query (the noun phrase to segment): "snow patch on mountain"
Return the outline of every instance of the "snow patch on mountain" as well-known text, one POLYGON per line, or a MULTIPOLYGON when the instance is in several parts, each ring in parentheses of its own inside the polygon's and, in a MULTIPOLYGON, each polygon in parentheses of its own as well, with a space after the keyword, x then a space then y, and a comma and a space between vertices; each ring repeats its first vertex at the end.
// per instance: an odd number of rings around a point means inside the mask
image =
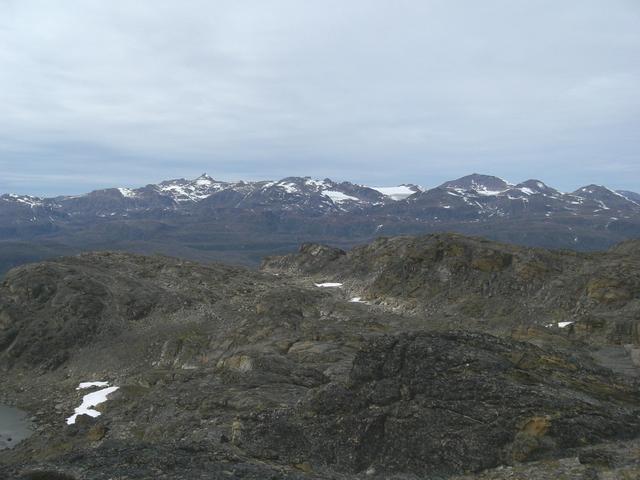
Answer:
POLYGON ((310 178, 305 178, 305 182, 304 182, 306 185, 322 189, 325 188, 331 187, 331 184, 328 184, 326 180, 317 180, 310 178))
POLYGON ((44 205, 43 200, 37 197, 26 195, 8 194, 3 197, 7 200, 26 205, 32 208, 39 207, 44 205))
POLYGON ((122 187, 117 189, 121 194, 123 197, 128 198, 135 198, 137 195, 135 191, 131 189, 122 187))
MULTIPOLYGON (((101 389, 88 394, 84 396, 81 405, 74 410, 74 414, 66 419, 66 423, 69 425, 75 424, 76 420, 79 415, 87 415, 94 418, 99 416, 102 414, 93 408, 107 401, 109 395, 120 388, 116 386, 101 389)), ((104 382, 84 382, 79 385, 78 389, 83 389, 90 388, 94 386, 99 386, 104 382)))
POLYGON ((373 186, 368 188, 375 190, 387 197, 391 199, 396 201, 403 200, 412 195, 422 190, 418 186, 400 185, 399 186, 383 187, 373 186))
POLYGON ((206 174, 204 174, 193 180, 187 180, 183 179, 164 181, 156 186, 157 190, 170 196, 178 203, 189 202, 198 202, 227 187, 229 184, 225 182, 218 182, 214 180, 206 174))
POLYGON ((348 201, 359 201, 359 199, 355 197, 347 195, 343 193, 338 191, 328 190, 322 190, 322 194, 330 198, 333 202, 339 204, 348 201))
POLYGON ((483 186, 478 185, 474 190, 479 194, 485 196, 495 196, 503 193, 507 190, 490 190, 487 188, 483 186))
POLYGON ((298 193, 299 189, 298 188, 294 183, 286 182, 282 182, 277 184, 276 185, 276 186, 284 190, 288 193, 291 194, 298 193))

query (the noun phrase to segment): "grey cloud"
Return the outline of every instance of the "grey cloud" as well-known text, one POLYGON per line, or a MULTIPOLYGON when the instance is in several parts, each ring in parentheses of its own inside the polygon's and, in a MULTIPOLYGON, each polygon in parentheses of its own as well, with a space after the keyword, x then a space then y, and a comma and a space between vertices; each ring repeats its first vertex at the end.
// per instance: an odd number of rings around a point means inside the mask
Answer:
POLYGON ((640 116, 640 4, 631 0, 505 1, 445 0, 308 0, 182 1, 0 0, 0 163, 5 173, 0 190, 39 193, 72 193, 117 184, 137 185, 173 176, 194 176, 204 171, 223 179, 309 175, 380 184, 410 181, 429 185, 478 170, 518 180, 534 176, 567 190, 595 181, 619 188, 640 190, 639 146, 640 116))

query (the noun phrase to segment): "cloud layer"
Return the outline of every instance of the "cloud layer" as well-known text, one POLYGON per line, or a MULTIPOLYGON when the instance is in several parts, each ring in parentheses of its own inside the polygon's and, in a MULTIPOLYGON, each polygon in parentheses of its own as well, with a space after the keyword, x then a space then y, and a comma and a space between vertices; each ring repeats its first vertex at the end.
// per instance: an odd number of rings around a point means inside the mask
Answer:
POLYGON ((474 171, 498 174, 517 181, 536 176, 567 190, 592 181, 640 191, 640 4, 634 0, 485 0, 311 0, 303 2, 295 0, 136 0, 0 0, 0 161, 3 168, 0 190, 46 194, 75 193, 110 185, 137 185, 177 176, 194 176, 204 171, 222 179, 308 175, 380 184, 408 181, 429 185, 474 171))

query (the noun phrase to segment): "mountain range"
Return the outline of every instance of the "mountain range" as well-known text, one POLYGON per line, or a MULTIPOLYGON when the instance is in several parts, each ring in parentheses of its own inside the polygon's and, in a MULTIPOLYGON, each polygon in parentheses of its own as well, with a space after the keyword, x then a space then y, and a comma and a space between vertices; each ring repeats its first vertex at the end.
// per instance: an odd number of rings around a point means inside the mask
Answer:
POLYGON ((607 248, 625 239, 640 236, 640 194, 628 191, 616 191, 600 185, 588 185, 568 194, 535 179, 513 184, 495 176, 472 174, 429 189, 413 184, 388 187, 376 187, 304 177, 289 177, 278 181, 232 182, 218 181, 203 173, 199 178, 169 180, 139 188, 109 188, 80 195, 45 198, 25 195, 7 194, 0 196, 0 270, 33 260, 82 251, 107 249, 146 253, 162 253, 203 261, 224 259, 233 263, 256 265, 264 254, 286 253, 305 241, 326 242, 347 248, 382 236, 449 231, 476 235, 526 245, 587 251, 607 248))

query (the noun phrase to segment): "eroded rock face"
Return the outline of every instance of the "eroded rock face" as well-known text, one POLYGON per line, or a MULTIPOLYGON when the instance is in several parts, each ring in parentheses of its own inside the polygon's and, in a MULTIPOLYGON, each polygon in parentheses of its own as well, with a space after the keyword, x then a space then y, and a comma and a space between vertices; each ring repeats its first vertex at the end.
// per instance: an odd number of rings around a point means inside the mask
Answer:
POLYGON ((341 249, 323 245, 307 243, 301 246, 296 257, 296 261, 291 262, 291 257, 282 257, 274 256, 265 258, 260 267, 265 270, 273 270, 278 271, 285 270, 291 273, 298 273, 302 272, 307 273, 314 273, 321 272, 328 267, 331 263, 340 259, 346 255, 345 251, 341 249))
POLYGON ((371 341, 357 353, 347 384, 330 383, 311 391, 300 405, 293 410, 268 412, 247 419, 243 425, 246 448, 258 455, 265 447, 275 450, 279 456, 294 460, 304 458, 312 464, 331 465, 352 473, 368 471, 445 475, 494 467, 501 463, 519 462, 557 456, 568 449, 613 438, 632 438, 640 433, 640 393, 631 386, 608 378, 606 371, 589 370, 561 354, 547 352, 527 344, 502 340, 483 334, 452 332, 408 334, 381 337, 371 341))

